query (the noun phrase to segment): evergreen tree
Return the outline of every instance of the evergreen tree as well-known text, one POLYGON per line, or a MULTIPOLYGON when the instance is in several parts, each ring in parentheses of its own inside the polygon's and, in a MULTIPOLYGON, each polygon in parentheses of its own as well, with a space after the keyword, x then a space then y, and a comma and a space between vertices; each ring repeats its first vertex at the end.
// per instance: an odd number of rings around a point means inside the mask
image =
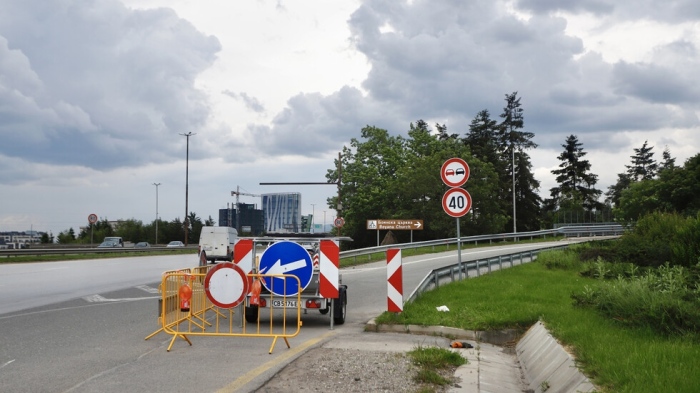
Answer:
POLYGON ((676 159, 672 157, 670 151, 668 147, 666 147, 662 153, 663 161, 659 167, 658 169, 660 174, 663 171, 668 170, 672 170, 676 168, 675 161, 676 159))
POLYGON ((550 194, 554 201, 552 205, 557 206, 561 209, 574 209, 581 208, 588 211, 602 208, 602 204, 597 200, 603 192, 594 188, 594 186, 597 182, 598 176, 589 172, 591 165, 589 161, 582 158, 587 154, 583 149, 583 145, 575 135, 570 135, 562 146, 565 150, 557 157, 562 162, 557 169, 551 171, 552 174, 556 175, 556 180, 559 186, 551 189, 550 194))
POLYGON ((658 165, 653 158, 654 153, 652 151, 654 146, 647 146, 648 141, 645 141, 642 147, 634 149, 635 155, 630 156, 632 165, 626 165, 627 173, 633 181, 649 180, 654 178, 658 169, 658 165))
POLYGON ((506 104, 500 117, 504 120, 499 124, 496 136, 497 151, 500 155, 500 159, 506 169, 501 179, 501 187, 503 191, 503 205, 515 215, 511 217, 510 228, 518 230, 540 229, 539 218, 541 199, 536 192, 539 187, 539 183, 531 172, 530 156, 524 151, 538 146, 532 141, 534 133, 522 131, 524 125, 523 110, 516 91, 511 94, 506 94, 506 104), (517 211, 527 215, 528 219, 517 220, 517 211), (506 195, 515 196, 510 198, 509 200, 506 195), (515 209, 512 208, 515 202, 515 209), (514 221, 518 226, 513 225, 514 221))

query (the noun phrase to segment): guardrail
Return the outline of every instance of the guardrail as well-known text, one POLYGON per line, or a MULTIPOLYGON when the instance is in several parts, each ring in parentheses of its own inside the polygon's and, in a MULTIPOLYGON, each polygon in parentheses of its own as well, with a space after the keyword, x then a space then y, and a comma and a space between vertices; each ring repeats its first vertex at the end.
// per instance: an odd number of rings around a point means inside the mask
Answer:
POLYGON ((340 251, 340 258, 356 258, 362 256, 370 256, 375 253, 384 253, 387 249, 392 248, 411 249, 416 248, 452 245, 463 244, 484 242, 488 241, 489 243, 507 241, 518 241, 524 239, 546 238, 548 236, 553 237, 557 236, 574 237, 601 236, 617 236, 622 234, 625 230, 624 226, 617 224, 611 225, 596 225, 563 227, 554 229, 516 233, 481 235, 457 238, 451 238, 418 242, 397 244, 352 250, 340 251))
POLYGON ((510 265, 505 268, 533 261, 540 252, 568 248, 571 244, 566 244, 538 249, 525 252, 514 253, 486 259, 479 259, 475 261, 458 263, 451 265, 431 270, 414 290, 405 302, 408 303, 414 301, 424 292, 437 288, 442 284, 458 281, 464 279, 470 278, 469 272, 474 271, 474 276, 479 277, 483 269, 487 270, 483 274, 490 273, 497 264, 498 270, 502 270, 504 263, 510 265))
MULTIPOLYGON (((127 252, 134 253, 161 252, 175 252, 184 248, 182 247, 125 247, 103 248, 88 248, 84 247, 80 248, 34 248, 12 249, 0 249, 0 257, 51 255, 64 255, 87 254, 96 254, 123 253, 127 252)), ((187 246, 183 249, 191 250, 196 252, 198 246, 187 246)))
MULTIPOLYGON (((558 236, 574 237, 591 236, 613 236, 622 234, 625 229, 621 224, 607 225, 573 226, 546 230, 528 232, 482 235, 463 237, 459 239, 460 244, 485 242, 516 241, 524 239, 544 238, 558 236)), ((88 248, 84 247, 68 248, 38 248, 16 249, 0 249, 0 257, 36 255, 61 255, 84 254, 98 254, 132 252, 174 251, 182 250, 182 246, 170 248, 164 247, 154 247, 138 248, 134 247, 114 248, 88 248)), ((375 253, 384 252, 389 248, 397 248, 406 249, 435 246, 454 245, 458 243, 458 238, 449 238, 428 241, 398 244, 365 248, 361 249, 341 251, 340 258, 367 256, 375 253)), ((195 251, 198 245, 188 245, 186 249, 195 251)))

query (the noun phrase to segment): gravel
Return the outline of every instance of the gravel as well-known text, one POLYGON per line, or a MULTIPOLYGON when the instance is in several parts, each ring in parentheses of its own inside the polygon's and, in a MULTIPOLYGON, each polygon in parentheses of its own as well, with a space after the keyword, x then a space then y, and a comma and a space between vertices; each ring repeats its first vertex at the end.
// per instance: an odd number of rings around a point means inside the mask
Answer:
MULTIPOLYGON (((355 393, 378 392, 418 392, 422 386, 413 380, 418 368, 414 366, 406 353, 332 348, 317 348, 309 351, 288 365, 257 391, 267 393, 276 393, 284 391, 293 392, 332 392, 355 393)), ((447 387, 443 388, 435 387, 435 392, 446 391, 447 387)))

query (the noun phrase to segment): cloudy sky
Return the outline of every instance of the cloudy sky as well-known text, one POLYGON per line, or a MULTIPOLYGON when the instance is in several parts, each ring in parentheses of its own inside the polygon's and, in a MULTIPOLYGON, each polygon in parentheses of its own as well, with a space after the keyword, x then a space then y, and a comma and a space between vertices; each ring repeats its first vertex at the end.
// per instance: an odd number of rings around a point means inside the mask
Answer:
MULTIPOLYGON (((368 124, 387 129, 393 134, 405 134, 410 122, 445 123, 449 132, 463 135, 477 112, 487 108, 496 120, 503 109, 505 94, 517 91, 524 110, 525 130, 534 133, 539 148, 530 152, 543 197, 555 183, 551 172, 568 134, 578 135, 604 191, 624 169, 635 149, 648 140, 658 159, 667 147, 679 164, 700 152, 700 3, 695 0, 643 0, 623 2, 611 0, 423 0, 403 1, 357 0, 244 0, 62 0, 46 1, 2 0, 0 19, 0 231, 35 229, 54 233, 85 225, 91 212, 110 220, 133 218, 147 223, 155 219, 157 186, 159 216, 166 221, 184 217, 187 140, 189 136, 189 210, 206 219, 236 200, 230 194, 239 187, 244 193, 301 192, 304 212, 330 223, 335 214, 324 202, 337 191, 333 186, 261 186, 260 182, 321 182, 340 150, 368 124)), ((258 197, 240 196, 242 203, 261 203, 258 197)))

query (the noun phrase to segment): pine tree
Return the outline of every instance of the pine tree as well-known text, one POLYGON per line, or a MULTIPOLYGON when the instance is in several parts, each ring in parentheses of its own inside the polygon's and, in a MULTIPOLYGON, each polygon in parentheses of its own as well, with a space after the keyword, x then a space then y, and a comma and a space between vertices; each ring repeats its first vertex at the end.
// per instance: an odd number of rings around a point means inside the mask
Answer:
POLYGON ((557 157, 562 162, 557 169, 551 171, 555 176, 559 186, 549 190, 553 200, 552 206, 570 209, 582 208, 589 211, 602 208, 602 204, 597 200, 603 192, 592 187, 597 183, 598 176, 589 172, 591 165, 589 161, 582 158, 587 154, 583 149, 583 145, 575 135, 570 135, 562 146, 565 150, 557 157))
POLYGON ((524 151, 538 146, 532 141, 534 134, 530 132, 521 131, 524 126, 523 111, 517 92, 506 94, 506 104, 500 116, 503 120, 499 125, 496 137, 497 150, 500 155, 501 162, 505 164, 506 172, 502 178, 502 189, 515 197, 509 201, 504 198, 504 204, 514 210, 511 223, 513 230, 524 229, 539 229, 539 215, 541 199, 536 192, 539 187, 539 183, 531 172, 530 156, 524 151), (527 220, 517 221, 517 211, 527 214, 527 220))
POLYGON ((634 149, 636 155, 630 156, 632 165, 626 165, 627 173, 633 181, 649 180, 655 177, 659 166, 653 158, 654 153, 652 151, 654 146, 647 146, 648 141, 645 141, 642 147, 634 149))

